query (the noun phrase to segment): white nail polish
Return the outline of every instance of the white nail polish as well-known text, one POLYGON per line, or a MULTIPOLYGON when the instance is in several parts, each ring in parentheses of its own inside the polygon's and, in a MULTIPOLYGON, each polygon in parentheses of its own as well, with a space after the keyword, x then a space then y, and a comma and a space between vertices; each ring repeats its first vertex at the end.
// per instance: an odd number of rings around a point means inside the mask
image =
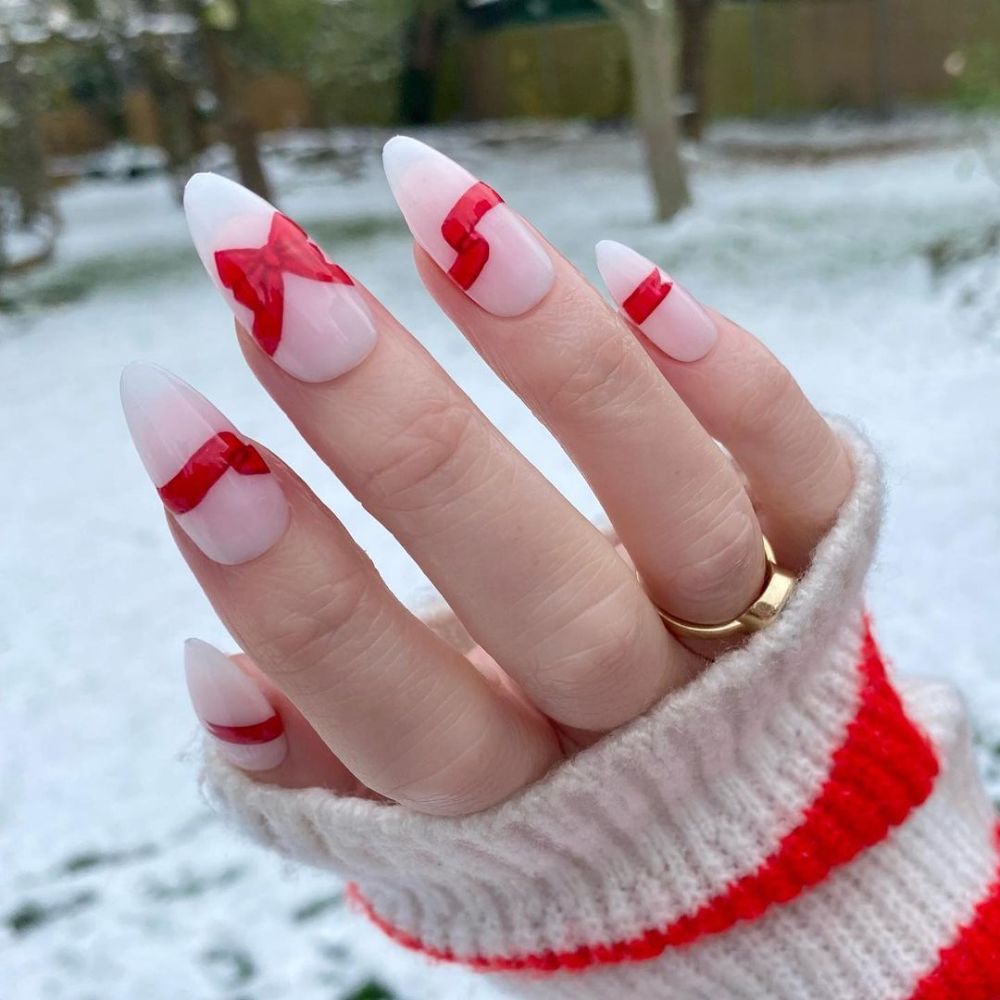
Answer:
POLYGON ((121 383, 122 404, 135 447, 162 500, 179 525, 210 560, 231 566, 260 556, 280 538, 288 524, 289 512, 286 498, 262 456, 211 403, 183 381, 157 366, 133 363, 123 371, 121 383))
POLYGON ((287 742, 281 718, 250 676, 220 650, 206 642, 193 638, 185 641, 184 654, 187 685, 194 709, 203 726, 217 744, 220 754, 236 766, 249 771, 269 770, 279 765, 287 754, 287 742))
POLYGON ((717 333, 714 323, 697 301, 668 275, 649 260, 621 243, 605 240, 595 247, 599 272, 612 297, 624 313, 650 341, 675 360, 690 363, 704 357, 715 343, 717 333))
POLYGON ((268 355, 289 374, 308 383, 334 379, 359 364, 373 348, 377 335, 371 314, 352 278, 339 265, 333 264, 296 224, 248 189, 216 174, 200 172, 192 177, 185 188, 184 206, 192 239, 208 273, 236 317, 268 355))
POLYGON ((449 158, 425 144, 406 136, 396 136, 383 147, 383 163, 389 185, 414 238, 445 272, 482 308, 498 317, 517 317, 537 305, 552 288, 555 272, 549 253, 526 225, 493 190, 449 158))

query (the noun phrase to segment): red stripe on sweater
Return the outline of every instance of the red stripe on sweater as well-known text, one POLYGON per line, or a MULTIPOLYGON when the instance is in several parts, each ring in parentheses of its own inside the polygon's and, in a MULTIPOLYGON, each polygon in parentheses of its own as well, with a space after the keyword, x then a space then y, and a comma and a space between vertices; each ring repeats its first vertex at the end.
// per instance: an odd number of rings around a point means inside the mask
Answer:
MULTIPOLYGON (((954 942, 939 953, 937 966, 918 985, 910 1000, 996 1000, 1000 995, 1000 857, 996 877, 985 898, 979 903, 971 920, 960 929, 954 942)), ((996 832, 997 851, 1000 856, 1000 825, 996 832)))
POLYGON ((939 766, 929 739, 908 719, 898 695, 889 681, 879 651, 866 624, 858 667, 862 682, 859 707, 832 759, 829 775, 801 819, 756 870, 734 881, 695 911, 633 938, 566 950, 512 955, 457 955, 450 950, 432 947, 382 918, 355 885, 349 886, 349 896, 372 921, 397 943, 441 961, 456 962, 484 971, 576 971, 592 966, 654 959, 667 949, 688 944, 703 936, 724 932, 738 922, 756 920, 772 905, 787 903, 808 888, 822 882, 831 871, 882 840, 930 795, 939 766))

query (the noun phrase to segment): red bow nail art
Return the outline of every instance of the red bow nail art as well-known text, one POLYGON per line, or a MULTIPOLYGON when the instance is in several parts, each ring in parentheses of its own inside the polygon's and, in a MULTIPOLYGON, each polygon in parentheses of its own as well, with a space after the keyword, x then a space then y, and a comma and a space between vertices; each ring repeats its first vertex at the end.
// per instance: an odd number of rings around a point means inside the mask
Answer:
POLYGON ((341 267, 326 260, 322 252, 294 222, 275 211, 266 244, 258 248, 233 249, 217 251, 214 256, 220 280, 223 286, 231 290, 237 301, 251 310, 255 316, 251 333, 266 353, 273 356, 281 340, 284 308, 284 273, 291 274, 321 282, 353 285, 353 281, 341 267))
POLYGON ((662 279, 660 269, 654 268, 652 272, 641 282, 622 304, 622 309, 636 325, 642 324, 668 295, 673 287, 672 281, 662 279))
POLYGON ((503 202, 501 196, 481 180, 468 189, 456 203, 446 217, 441 228, 444 239, 459 254, 447 273, 462 289, 467 290, 479 276, 489 257, 490 248, 486 239, 474 229, 482 217, 490 210, 503 202))
POLYGON ((174 514, 183 514, 198 506, 212 487, 230 468, 242 475, 256 475, 269 474, 270 470, 262 457, 253 446, 242 441, 233 432, 223 431, 206 441, 192 456, 180 471, 158 491, 165 506, 174 514))

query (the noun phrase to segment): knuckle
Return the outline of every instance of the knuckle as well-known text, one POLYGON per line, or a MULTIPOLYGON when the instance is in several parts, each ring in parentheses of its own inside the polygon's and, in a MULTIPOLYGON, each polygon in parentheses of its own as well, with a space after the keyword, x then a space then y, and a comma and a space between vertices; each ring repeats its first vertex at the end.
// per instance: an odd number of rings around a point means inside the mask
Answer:
POLYGON ((456 392, 423 404, 420 412, 407 423, 383 446, 379 462, 370 469, 363 484, 364 494, 381 507, 401 511, 416 511, 447 502, 450 497, 463 494, 470 486, 473 470, 488 449, 482 446, 486 437, 484 423, 474 409, 456 392))
POLYGON ((789 405, 799 396, 798 385, 787 368, 769 356, 765 362, 749 370, 734 410, 733 422, 738 430, 745 434, 763 438, 771 438, 780 434, 788 426, 790 414, 798 414, 798 407, 789 405))
POLYGON ((736 494, 724 504, 718 514, 691 546, 689 559, 677 566, 667 577, 667 592, 687 608, 694 608, 696 620, 717 620, 730 613, 739 613, 754 596, 747 593, 756 585, 755 574, 763 564, 761 535, 754 516, 747 508, 745 497, 736 494), (697 615, 699 611, 709 616, 703 619, 697 615))
POLYGON ((592 350, 581 350, 578 340, 565 345, 563 350, 556 353, 550 371, 539 376, 538 399, 545 409, 559 414, 561 419, 581 419, 591 421, 598 415, 610 412, 617 417, 642 413, 642 407, 636 405, 654 386, 647 367, 639 362, 633 343, 625 336, 609 336, 592 350))
POLYGON ((636 588, 621 586, 600 599, 581 608, 557 634, 558 647, 544 651, 535 671, 535 683, 544 696, 546 713, 563 723, 586 728, 604 728, 631 716, 634 687, 626 682, 635 672, 637 661, 648 654, 649 647, 645 640, 646 623, 636 588))
POLYGON ((304 593, 297 594, 295 604, 286 609, 266 641, 264 656, 276 665, 275 672, 283 676, 307 673, 318 665, 327 663, 334 648, 345 659, 352 658, 351 647, 368 641, 364 638, 379 626, 381 602, 380 597, 380 580, 371 566, 360 563, 348 572, 328 580, 304 593))

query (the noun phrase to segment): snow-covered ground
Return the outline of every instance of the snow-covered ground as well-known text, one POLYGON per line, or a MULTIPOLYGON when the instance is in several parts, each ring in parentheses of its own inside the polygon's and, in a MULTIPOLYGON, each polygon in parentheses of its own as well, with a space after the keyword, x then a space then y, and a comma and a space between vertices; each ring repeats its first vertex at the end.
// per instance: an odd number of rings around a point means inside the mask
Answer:
MULTIPOLYGON (((490 996, 489 986, 398 952, 343 908, 335 878, 293 870, 228 833, 208 813, 195 790, 195 727, 180 678, 180 641, 191 633, 226 644, 226 638, 168 538, 159 506, 129 443, 116 398, 119 369, 132 358, 155 360, 182 374, 301 471, 352 529, 399 593, 416 600, 423 579, 395 543, 324 470, 252 378, 237 353, 225 307, 204 279, 164 180, 152 176, 132 183, 81 183, 60 196, 65 225, 56 263, 11 290, 24 308, 0 316, 0 403, 3 519, 0 577, 0 993, 19 999, 252 998, 449 1000, 490 996)), ((942 240, 976 248, 1000 219, 1000 187, 973 146, 954 137, 944 148, 834 161, 821 166, 748 162, 708 153, 693 172, 696 207, 670 226, 654 225, 633 137, 569 129, 550 140, 537 130, 505 144, 453 129, 431 137, 496 186, 592 277, 594 240, 615 237, 660 260, 699 295, 765 337, 822 407, 857 418, 888 458, 892 508, 870 594, 881 638, 902 671, 948 676, 966 693, 982 740, 986 768, 1000 756, 1000 457, 1000 304, 997 253, 940 271, 942 240)), ((362 142, 344 170, 274 161, 281 202, 402 317, 505 432, 586 512, 597 505, 562 453, 449 326, 417 282, 404 233, 375 159, 362 142)))

